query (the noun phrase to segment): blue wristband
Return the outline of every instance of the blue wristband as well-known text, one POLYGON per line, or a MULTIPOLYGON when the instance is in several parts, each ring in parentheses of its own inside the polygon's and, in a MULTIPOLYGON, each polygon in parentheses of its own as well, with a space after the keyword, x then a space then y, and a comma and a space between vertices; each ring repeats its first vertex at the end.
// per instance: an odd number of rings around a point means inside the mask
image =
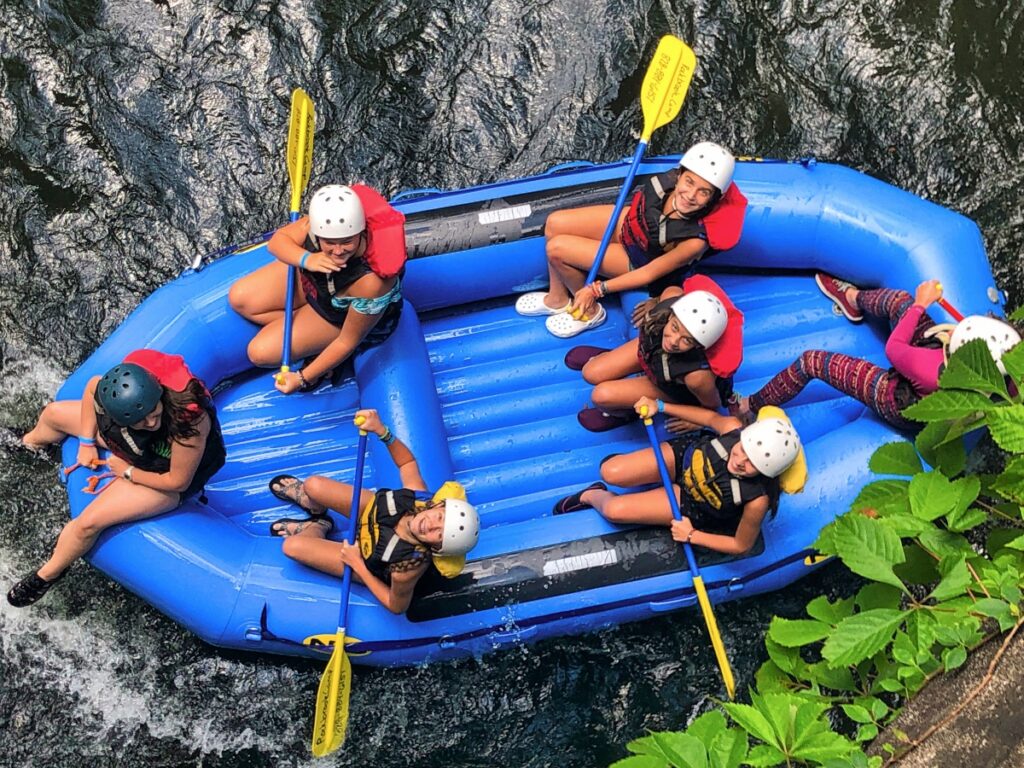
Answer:
POLYGON ((298 265, 300 269, 306 269, 306 262, 308 258, 311 254, 306 250, 300 259, 299 265, 298 265))
POLYGON ((96 443, 94 438, 79 435, 78 439, 81 445, 86 446, 95 446, 96 443))
POLYGON ((665 402, 659 399, 656 400, 657 408, 658 413, 664 413, 665 409, 665 402))

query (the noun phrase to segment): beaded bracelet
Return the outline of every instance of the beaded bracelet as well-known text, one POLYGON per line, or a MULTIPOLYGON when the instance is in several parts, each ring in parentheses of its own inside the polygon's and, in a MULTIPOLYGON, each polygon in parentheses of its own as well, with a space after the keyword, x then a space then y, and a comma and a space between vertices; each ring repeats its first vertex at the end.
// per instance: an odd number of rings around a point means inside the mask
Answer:
POLYGON ((96 443, 94 438, 80 435, 78 439, 81 445, 86 446, 95 446, 96 443))
POLYGON ((602 298, 606 296, 608 292, 607 282, 602 280, 597 282, 600 290, 600 297, 602 298))
POLYGON ((299 265, 298 265, 300 269, 306 269, 306 262, 308 258, 311 254, 306 250, 300 259, 299 265))

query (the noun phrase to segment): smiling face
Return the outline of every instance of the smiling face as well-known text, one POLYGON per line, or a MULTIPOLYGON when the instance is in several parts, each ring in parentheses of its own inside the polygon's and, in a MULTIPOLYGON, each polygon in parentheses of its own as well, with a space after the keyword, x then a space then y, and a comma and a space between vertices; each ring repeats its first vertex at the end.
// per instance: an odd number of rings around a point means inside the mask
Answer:
POLYGON ((679 178, 671 198, 672 206, 676 212, 685 215, 691 214, 705 207, 711 200, 715 192, 715 187, 700 176, 684 168, 680 172, 679 178))
POLYGON ((685 353, 701 346, 673 313, 662 331, 662 350, 667 353, 685 353))
POLYGON ((438 549, 442 543, 445 517, 445 506, 442 502, 426 508, 413 515, 409 522, 409 532, 421 543, 427 545, 432 549, 438 549))
POLYGON ((358 234, 347 238, 319 238, 319 244, 322 252, 330 258, 339 268, 345 266, 350 258, 358 252, 362 241, 362 233, 358 234))
POLYGON ((130 425, 130 429, 149 431, 156 431, 160 427, 164 410, 163 401, 158 401, 156 407, 146 416, 142 419, 130 425))
POLYGON ((748 457, 741 443, 737 442, 730 452, 727 464, 727 468, 730 473, 739 477, 752 478, 760 474, 748 457))

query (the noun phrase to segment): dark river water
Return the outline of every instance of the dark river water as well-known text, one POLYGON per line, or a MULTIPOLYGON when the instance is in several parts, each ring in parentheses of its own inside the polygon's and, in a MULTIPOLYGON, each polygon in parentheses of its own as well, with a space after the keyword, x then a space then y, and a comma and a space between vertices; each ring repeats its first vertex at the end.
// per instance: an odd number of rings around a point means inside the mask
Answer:
MULTIPOLYGON (((739 153, 787 158, 808 155, 846 164, 962 212, 980 223, 999 282, 1015 307, 1024 299, 1024 5, 1003 0, 729 0, 636 2, 605 0, 397 0, 391 3, 242 0, 0 0, 0 406, 0 585, 40 563, 68 513, 54 464, 11 447, 61 382, 149 292, 179 272, 195 255, 272 228, 287 218, 288 190, 283 153, 290 90, 302 85, 318 106, 313 184, 363 180, 389 193, 416 187, 453 188, 533 173, 571 159, 614 160, 632 154, 640 125, 639 84, 659 36, 672 31, 692 44, 700 63, 681 117, 654 135, 653 152, 679 152, 695 139, 714 138, 739 153)), ((85 565, 36 607, 18 612, 0 601, 0 766, 305 766, 319 664, 224 653, 208 647, 85 565)), ((356 669, 348 746, 320 765, 601 767, 625 755, 623 744, 650 728, 681 727, 721 689, 699 616, 690 613, 504 653, 468 663, 409 670, 356 669)), ((717 609, 741 689, 750 683, 764 653, 761 637, 773 613, 795 616, 811 596, 848 589, 839 570, 828 570, 782 593, 717 609)))

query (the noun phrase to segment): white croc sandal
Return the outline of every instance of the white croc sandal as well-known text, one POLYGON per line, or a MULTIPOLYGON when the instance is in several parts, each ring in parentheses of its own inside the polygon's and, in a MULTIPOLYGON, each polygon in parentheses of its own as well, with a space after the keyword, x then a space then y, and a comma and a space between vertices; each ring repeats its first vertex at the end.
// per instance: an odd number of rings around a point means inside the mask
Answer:
POLYGON ((602 305, 598 304, 598 311, 586 321, 576 320, 567 312, 555 315, 548 318, 545 323, 547 330, 556 337, 563 338, 571 338, 585 331, 602 325, 608 316, 602 305))
POLYGON ((565 313, 571 305, 571 301, 567 302, 565 306, 559 309, 552 309, 545 304, 544 300, 548 294, 545 292, 531 292, 519 296, 515 304, 515 309, 518 314, 525 316, 546 316, 557 315, 561 313, 565 313))

